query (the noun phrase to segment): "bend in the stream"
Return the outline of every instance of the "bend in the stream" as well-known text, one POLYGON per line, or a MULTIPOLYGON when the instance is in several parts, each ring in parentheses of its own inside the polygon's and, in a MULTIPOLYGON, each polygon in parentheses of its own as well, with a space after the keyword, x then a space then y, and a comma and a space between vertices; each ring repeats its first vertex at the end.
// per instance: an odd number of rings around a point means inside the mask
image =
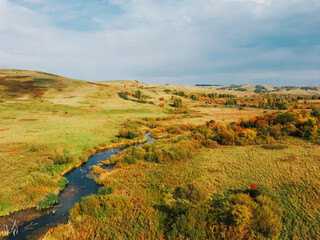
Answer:
MULTIPOLYGON (((37 218, 26 222, 20 226, 18 226, 18 233, 14 235, 11 233, 7 239, 17 239, 21 240, 26 239, 35 239, 46 233, 49 229, 54 227, 61 223, 67 223, 69 212, 75 203, 79 202, 81 198, 98 192, 99 186, 90 175, 92 166, 96 165, 113 155, 124 150, 130 146, 125 147, 101 150, 98 151, 88 159, 88 161, 79 167, 70 171, 65 176, 69 183, 65 189, 61 193, 59 197, 59 201, 57 205, 47 210, 44 214, 37 218)), ((155 141, 155 139, 151 137, 149 133, 145 133, 145 137, 149 140, 144 143, 136 143, 135 146, 140 146, 144 144, 150 143, 155 141)), ((109 169, 113 169, 114 166, 110 165, 105 168, 109 169)))

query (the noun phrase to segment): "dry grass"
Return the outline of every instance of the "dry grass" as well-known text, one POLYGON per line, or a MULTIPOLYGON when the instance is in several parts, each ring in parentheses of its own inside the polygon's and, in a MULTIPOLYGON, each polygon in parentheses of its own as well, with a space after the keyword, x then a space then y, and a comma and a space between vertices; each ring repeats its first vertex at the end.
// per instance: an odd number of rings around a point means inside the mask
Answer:
MULTIPOLYGON (((227 123, 239 121, 241 119, 249 119, 259 115, 262 115, 265 110, 261 109, 248 108, 241 110, 237 108, 228 108, 224 106, 214 107, 209 106, 211 107, 198 107, 194 108, 194 109, 199 117, 194 117, 190 119, 187 118, 176 120, 169 122, 171 124, 180 124, 185 123, 183 124, 189 123, 198 124, 203 123, 207 121, 214 120, 217 122, 227 123)), ((272 111, 267 111, 270 112, 272 111)))
MULTIPOLYGON (((164 89, 168 89, 173 90, 191 92, 206 93, 210 93, 215 92, 223 94, 224 93, 236 95, 240 97, 257 95, 257 93, 254 93, 255 87, 255 85, 243 85, 242 87, 248 90, 243 92, 242 91, 228 90, 221 90, 219 89, 226 86, 208 86, 204 87, 196 86, 188 86, 172 84, 151 84, 139 83, 138 86, 144 88, 144 89, 157 90, 163 92, 164 89)), ((285 94, 294 95, 305 95, 310 96, 315 95, 319 95, 319 89, 318 87, 318 91, 312 90, 305 91, 305 90, 298 89, 284 90, 274 91, 276 87, 270 86, 264 86, 266 87, 268 91, 272 91, 272 93, 277 94, 282 94, 287 95, 285 94)), ((103 82, 106 83, 108 82, 103 82)), ((130 85, 132 84, 127 84, 130 85)))
POLYGON ((288 146, 279 144, 265 144, 267 145, 263 145, 262 148, 272 150, 280 150, 288 148, 288 146))
MULTIPOLYGON (((211 194, 220 194, 229 189, 233 190, 248 189, 251 183, 256 183, 263 192, 278 201, 283 211, 283 228, 279 239, 317 239, 320 234, 319 216, 320 212, 319 204, 320 200, 320 193, 318 189, 320 185, 320 167, 319 163, 320 149, 310 143, 297 139, 287 139, 288 148, 279 150, 270 150, 264 149, 259 146, 233 147, 221 147, 217 149, 202 151, 191 160, 178 162, 169 162, 162 164, 140 162, 103 175, 100 180, 103 185, 112 186, 114 195, 125 195, 139 208, 145 209, 150 215, 150 219, 161 217, 160 213, 154 210, 154 206, 160 204, 165 194, 173 192, 176 187, 185 185, 187 183, 196 182, 205 188, 211 194), (294 161, 279 161, 279 159, 294 159, 294 161)), ((67 234, 61 234, 67 229, 72 232, 77 230, 72 227, 72 220, 68 226, 61 226, 47 235, 47 239, 53 239, 65 235, 60 239, 66 239, 67 234)), ((77 219, 77 225, 81 224, 81 220, 77 219)))

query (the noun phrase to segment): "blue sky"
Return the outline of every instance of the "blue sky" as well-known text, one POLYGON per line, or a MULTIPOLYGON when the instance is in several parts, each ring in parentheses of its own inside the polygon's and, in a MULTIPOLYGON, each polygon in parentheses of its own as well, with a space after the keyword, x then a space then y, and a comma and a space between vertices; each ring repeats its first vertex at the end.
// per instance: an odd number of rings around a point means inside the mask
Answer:
POLYGON ((136 79, 143 82, 189 84, 202 83, 225 84, 320 85, 320 0, 157 0, 63 0, 0 0, 0 68, 30 69, 44 71, 74 78, 92 81, 119 79, 136 79))

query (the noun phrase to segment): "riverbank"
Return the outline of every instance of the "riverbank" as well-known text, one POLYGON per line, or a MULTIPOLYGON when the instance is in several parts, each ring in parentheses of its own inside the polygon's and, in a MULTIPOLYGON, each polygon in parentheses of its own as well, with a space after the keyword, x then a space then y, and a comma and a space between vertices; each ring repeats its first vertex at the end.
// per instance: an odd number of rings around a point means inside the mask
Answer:
POLYGON ((62 174, 79 165, 86 158, 78 160, 86 151, 94 148, 99 149, 102 143, 110 142, 121 128, 121 124, 128 119, 160 116, 165 115, 160 107, 150 104, 146 105, 123 100, 116 94, 124 87, 117 85, 93 85, 86 82, 33 71, 0 70, 6 78, 7 85, 0 84, 0 113, 0 157, 1 161, 0 172, 0 217, 16 211, 34 206, 50 192, 56 193, 59 188, 59 180, 62 174), (57 154, 70 157, 67 164, 54 164, 54 158, 57 154), (13 93, 7 90, 14 82, 16 89, 13 93), (35 96, 34 89, 41 89, 41 96, 35 96), (28 88, 31 82, 34 88, 28 88), (72 161, 74 165, 67 165, 72 161))
MULTIPOLYGON (((251 184, 256 184, 262 192, 277 202, 283 212, 283 228, 280 234, 280 239, 291 239, 295 237, 299 239, 316 239, 320 231, 318 222, 313 220, 318 217, 319 211, 317 207, 320 199, 316 189, 319 177, 319 163, 320 150, 318 146, 304 140, 296 139, 284 139, 280 144, 285 144, 288 148, 278 149, 265 149, 258 145, 248 146, 224 146, 214 149, 206 149, 196 154, 192 159, 179 161, 168 161, 164 163, 158 163, 141 161, 122 168, 117 168, 117 174, 108 174, 103 180, 103 187, 112 187, 112 193, 88 197, 74 208, 71 213, 71 219, 68 224, 59 226, 49 231, 43 239, 68 239, 68 236, 81 237, 94 239, 97 235, 136 239, 140 237, 145 238, 158 239, 167 234, 165 224, 181 219, 181 228, 191 230, 175 232, 172 229, 172 234, 177 233, 192 234, 197 224, 202 218, 195 210, 192 220, 187 222, 188 226, 184 220, 191 216, 187 214, 178 219, 171 215, 170 211, 177 200, 174 196, 177 190, 191 184, 198 186, 211 196, 223 196, 228 193, 248 190, 251 184), (118 222, 113 222, 116 215, 118 222), (301 192, 305 197, 301 198, 301 192)), ((184 200, 176 203, 184 211, 192 211, 201 202, 196 202, 189 206, 184 200)))
MULTIPOLYGON (((27 209, 20 211, 15 212, 8 215, 0 218, 0 225, 5 227, 1 233, 3 237, 8 236, 8 230, 11 229, 13 225, 9 225, 16 223, 17 227, 24 226, 27 222, 31 222, 35 220, 44 215, 51 213, 56 213, 57 210, 55 206, 39 211, 35 209, 35 206, 32 206, 27 209)), ((86 171, 92 171, 89 169, 83 169, 87 164, 90 159, 94 157, 94 155, 99 154, 100 157, 105 155, 106 158, 113 154, 113 149, 122 149, 131 145, 141 144, 150 141, 149 133, 143 135, 146 136, 137 139, 127 140, 121 140, 119 143, 106 145, 106 143, 103 148, 95 149, 92 153, 88 155, 87 161, 79 161, 79 164, 71 167, 64 172, 63 171, 63 176, 67 176, 73 171, 80 167, 81 168, 81 172, 86 171), (110 150, 104 154, 100 154, 101 151, 105 152, 106 150, 110 150)), ((68 194, 68 186, 66 189, 62 189, 58 194, 68 194)), ((98 161, 93 163, 89 163, 90 167, 98 164, 98 161)), ((100 161, 105 159, 99 158, 100 161)))

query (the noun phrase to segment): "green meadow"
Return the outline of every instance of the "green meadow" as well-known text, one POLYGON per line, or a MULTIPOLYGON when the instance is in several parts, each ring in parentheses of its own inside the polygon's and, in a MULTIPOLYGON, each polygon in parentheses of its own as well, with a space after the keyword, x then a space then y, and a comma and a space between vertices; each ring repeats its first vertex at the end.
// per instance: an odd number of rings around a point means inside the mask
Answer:
POLYGON ((85 161, 95 148, 99 148, 101 144, 109 144, 121 127, 121 123, 130 118, 154 117, 164 115, 160 107, 151 105, 137 104, 119 98, 117 94, 119 87, 115 86, 102 86, 89 84, 84 81, 74 80, 38 72, 1 70, 0 91, 0 156, 1 160, 0 171, 0 215, 5 215, 14 211, 35 205, 51 192, 58 194, 59 189, 59 181, 65 171, 74 167, 81 161, 85 161), (53 158, 58 154, 70 156, 71 160, 62 164, 54 164, 53 158), (40 79, 51 79, 45 81, 40 79))

